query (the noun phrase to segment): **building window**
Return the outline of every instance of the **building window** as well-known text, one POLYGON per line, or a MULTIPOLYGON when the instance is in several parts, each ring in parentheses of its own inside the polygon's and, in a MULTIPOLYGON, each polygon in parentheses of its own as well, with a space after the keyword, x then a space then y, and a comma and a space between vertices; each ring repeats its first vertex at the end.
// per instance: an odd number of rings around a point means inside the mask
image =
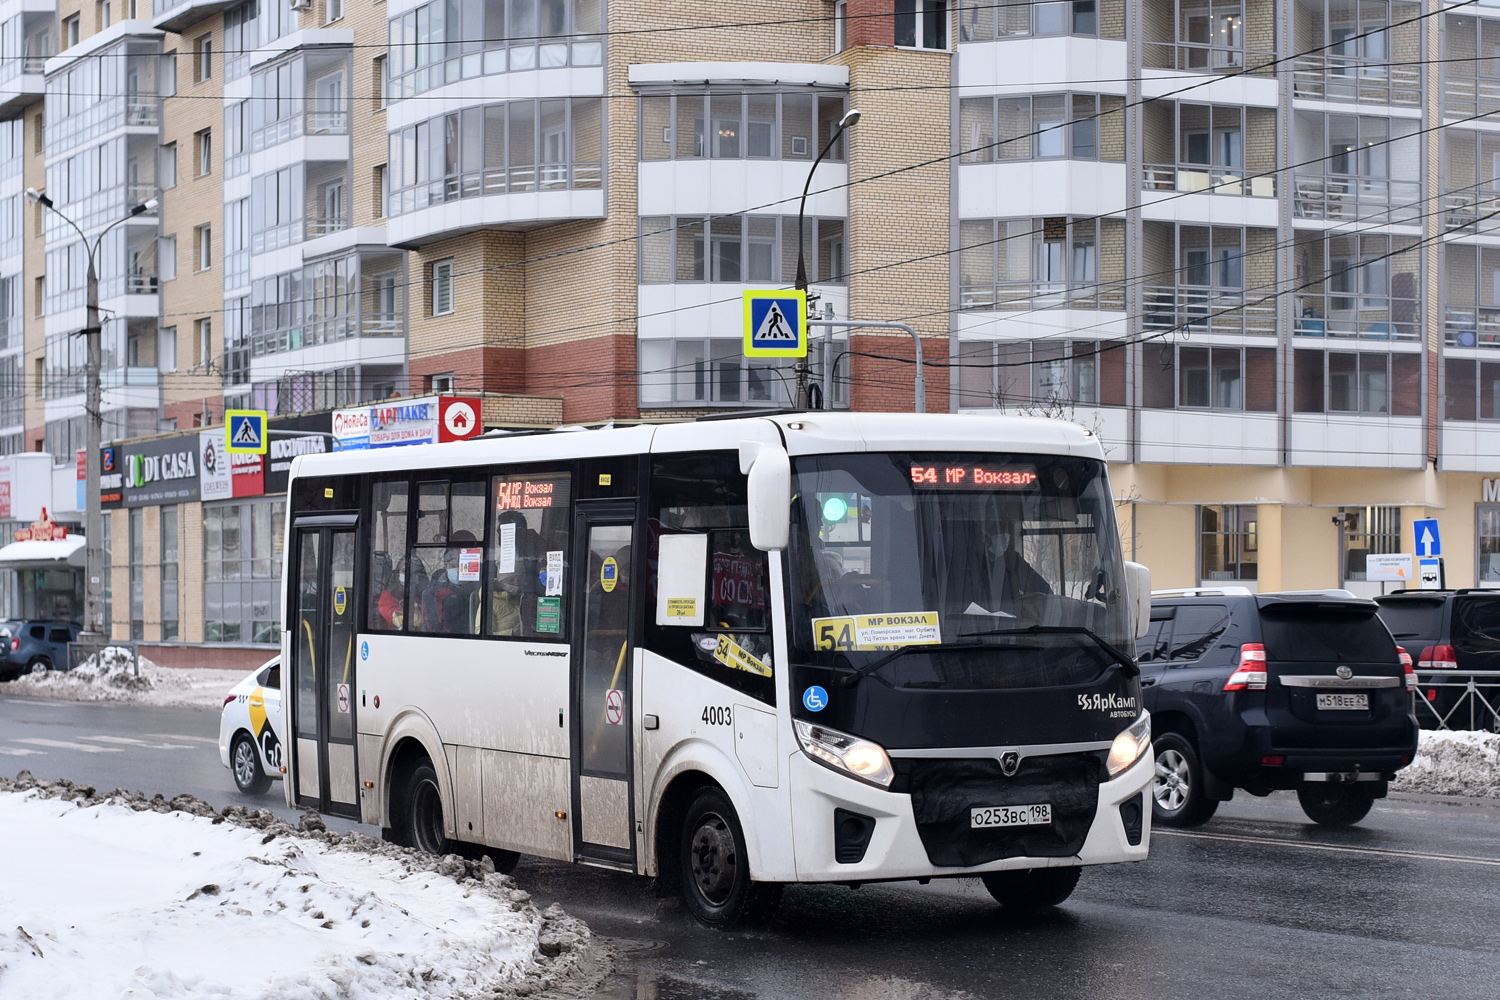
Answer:
POLYGON ((144 640, 144 569, 145 565, 144 550, 144 508, 133 508, 128 511, 129 576, 130 638, 134 640, 144 640))
POLYGON ((959 225, 959 275, 961 308, 968 310, 1013 310, 1066 305, 1079 309, 1121 310, 1125 308, 1125 222, 1121 219, 1070 219, 1064 216, 1029 219, 1001 220, 962 220, 959 225))
MULTIPOLYGON (((638 342, 640 404, 644 407, 673 405, 682 406, 789 406, 795 395, 795 366, 792 362, 768 361, 744 358, 741 340, 717 339, 645 339, 638 342)), ((846 359, 835 367, 832 404, 847 405, 848 366, 846 341, 836 343, 836 354, 846 359)), ((814 372, 812 381, 821 386, 821 373, 814 372)))
MULTIPOLYGON (((841 92, 799 93, 745 92, 701 89, 691 93, 643 95, 640 102, 641 160, 716 158, 789 159, 812 161, 838 132, 838 124, 847 110, 847 96, 841 92)), ((837 161, 845 159, 845 140, 841 135, 824 159, 837 161)))
POLYGON ((522 100, 467 109, 414 125, 390 134, 387 160, 391 191, 387 215, 394 216, 462 198, 563 189, 598 189, 601 184, 603 151, 600 99, 522 100))
POLYGON ((840 1, 835 4, 834 24, 835 28, 835 37, 834 52, 842 52, 848 47, 847 26, 847 2, 840 1))
POLYGON ((1013 97, 964 98, 960 102, 960 162, 968 164, 1054 158, 1124 162, 1124 97, 1091 94, 1056 94, 1013 97))
POLYGON ((285 500, 271 499, 223 505, 203 505, 204 595, 204 639, 210 641, 273 643, 279 641, 280 583, 285 512, 285 500))
POLYGON ((451 314, 454 310, 454 261, 450 259, 431 264, 430 295, 430 315, 437 316, 451 314))
MULTIPOLYGON (((1421 326, 1418 298, 1421 241, 1415 237, 1357 234, 1324 235, 1299 232, 1294 251, 1296 287, 1294 333, 1300 337, 1338 337, 1380 342, 1419 340, 1421 326)), ((1443 244, 1449 265, 1460 259, 1468 248, 1443 244)))
MULTIPOLYGON (((796 279, 797 249, 797 218, 793 216, 722 216, 718 217, 643 217, 640 221, 639 280, 642 285, 663 282, 791 283, 796 279)), ((807 218, 803 220, 803 260, 810 282, 817 284, 840 284, 846 281, 847 255, 844 219, 807 218)))
POLYGON ((159 328, 157 338, 157 369, 162 372, 171 372, 177 369, 177 333, 175 325, 159 328))
POLYGON ((195 81, 200 83, 212 79, 212 34, 205 34, 196 40, 194 48, 194 73, 195 81))
MULTIPOLYGON (((1095 0, 1074 0, 1070 2, 1010 3, 995 4, 993 0, 961 0, 958 16, 959 42, 986 41, 1031 35, 1075 35, 1091 37, 1101 35, 1095 0)), ((1117 38, 1124 37, 1121 24, 1104 33, 1105 37, 1117 38)), ((1171 16, 1169 3, 1167 16, 1171 16)))
POLYGON ((1393 554, 1402 552, 1401 523, 1401 510, 1399 506, 1340 507, 1341 549, 1343 553, 1343 580, 1367 581, 1366 556, 1373 554, 1393 554))
POLYGON ((211 129, 203 129, 195 134, 195 162, 196 176, 206 176, 212 172, 212 144, 211 129))
POLYGON ((71 48, 80 42, 80 14, 76 13, 62 20, 62 33, 63 49, 71 48))
POLYGON ((455 375, 451 373, 431 375, 429 390, 435 393, 450 393, 455 391, 455 375))
POLYGON ((161 146, 158 158, 158 180, 161 188, 166 189, 174 188, 177 183, 177 145, 175 142, 161 146))
POLYGON ((326 0, 325 9, 325 23, 331 23, 341 19, 344 15, 344 5, 343 0, 326 0))
POLYGON ((1298 413, 1354 413, 1416 416, 1421 413, 1421 356, 1417 353, 1345 352, 1297 349, 1294 353, 1293 410, 1298 413))
POLYGON ((387 196, 386 185, 386 164, 378 164, 373 169, 373 185, 374 205, 373 217, 382 220, 385 216, 385 208, 387 196))
POLYGON ((212 346, 212 317, 204 317, 195 320, 195 365, 200 365, 211 362, 213 357, 212 346))
POLYGON ((1500 504, 1482 504, 1476 504, 1477 582, 1479 586, 1488 587, 1500 586, 1500 504))
POLYGON ((374 96, 374 107, 376 111, 383 110, 387 105, 387 81, 386 76, 387 56, 379 55, 372 58, 372 92, 374 96))
POLYGON ((1237 580, 1254 581, 1257 577, 1258 554, 1257 509, 1255 505, 1207 505, 1199 507, 1200 543, 1200 584, 1237 580))
POLYGON ((1052 405, 1123 406, 1125 402, 1127 344, 1116 341, 975 341, 961 341, 958 350, 959 388, 958 405, 963 408, 1027 408, 1052 405))
POLYGON ((211 250, 212 244, 212 224, 204 224, 195 227, 194 236, 196 271, 204 271, 210 269, 212 260, 211 250))
POLYGON ((1418 119, 1326 114, 1297 110, 1292 122, 1292 163, 1299 164, 1293 177, 1296 189, 1292 212, 1297 219, 1351 222, 1379 217, 1383 224, 1418 223, 1426 216, 1420 201, 1421 127, 1418 119))
POLYGON ((947 20, 947 0, 895 0, 894 29, 894 44, 899 47, 910 47, 930 49, 946 49, 948 45, 947 20))
POLYGON ((158 257, 159 277, 161 281, 175 280, 177 273, 177 242, 175 234, 158 238, 158 257))
POLYGON ((177 505, 160 506, 161 574, 161 640, 172 641, 179 639, 179 564, 178 516, 179 510, 177 505))

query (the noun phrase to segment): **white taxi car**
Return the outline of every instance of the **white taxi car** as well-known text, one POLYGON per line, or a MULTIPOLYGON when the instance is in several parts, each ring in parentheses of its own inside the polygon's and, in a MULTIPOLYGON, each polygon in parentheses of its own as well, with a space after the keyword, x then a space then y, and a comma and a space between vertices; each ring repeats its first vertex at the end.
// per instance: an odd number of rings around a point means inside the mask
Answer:
POLYGON ((225 698, 222 709, 219 742, 221 762, 230 769, 237 787, 243 794, 258 795, 267 792, 272 778, 282 777, 283 757, 282 740, 277 730, 281 723, 281 675, 280 660, 277 656, 261 666, 234 687, 225 698))

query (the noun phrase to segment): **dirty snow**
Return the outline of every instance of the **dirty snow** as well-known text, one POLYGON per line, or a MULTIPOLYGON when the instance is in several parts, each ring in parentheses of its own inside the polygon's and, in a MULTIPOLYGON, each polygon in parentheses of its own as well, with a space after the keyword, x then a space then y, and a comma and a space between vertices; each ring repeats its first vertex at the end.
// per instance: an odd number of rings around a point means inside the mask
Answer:
POLYGON ((1420 732, 1418 753, 1412 764, 1399 772, 1390 789, 1398 792, 1486 797, 1500 797, 1500 734, 1466 731, 1424 731, 1420 732))
POLYGON ((107 646, 99 653, 85 659, 73 670, 28 674, 0 686, 0 693, 47 697, 81 701, 125 701, 156 705, 186 705, 221 706, 224 694, 246 675, 246 671, 199 668, 164 668, 145 657, 140 657, 138 671, 133 668, 129 651, 126 647, 107 646))
POLYGON ((589 932, 555 905, 542 912, 489 862, 425 856, 355 834, 329 834, 313 813, 295 830, 263 810, 214 810, 189 796, 171 802, 118 792, 102 797, 64 782, 32 782, 24 771, 19 781, 0 780, 0 843, 46 845, 45 852, 0 850, 0 894, 6 899, 0 930, 0 996, 33 1000, 112 997, 188 1000, 286 1000, 516 997, 594 977, 589 932))

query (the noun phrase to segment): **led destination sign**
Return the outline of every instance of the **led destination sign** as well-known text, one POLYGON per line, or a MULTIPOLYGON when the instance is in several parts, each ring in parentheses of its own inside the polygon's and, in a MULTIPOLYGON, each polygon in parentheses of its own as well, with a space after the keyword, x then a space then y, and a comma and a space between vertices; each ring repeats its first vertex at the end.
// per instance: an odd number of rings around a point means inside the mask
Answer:
POLYGON ((542 509, 567 506, 570 499, 570 483, 568 473, 554 476, 534 477, 498 478, 495 483, 495 510, 542 509))
POLYGON ((965 464, 912 464, 910 471, 913 486, 934 489, 968 490, 1023 489, 1036 485, 1038 478, 1035 466, 1009 465, 1005 466, 965 464))

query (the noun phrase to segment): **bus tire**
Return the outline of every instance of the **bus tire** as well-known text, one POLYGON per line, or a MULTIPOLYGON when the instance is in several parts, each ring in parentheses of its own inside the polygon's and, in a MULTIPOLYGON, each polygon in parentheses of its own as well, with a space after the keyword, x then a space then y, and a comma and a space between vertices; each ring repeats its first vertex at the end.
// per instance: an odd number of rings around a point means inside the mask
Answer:
POLYGON ((686 906, 697 921, 710 928, 725 930, 768 919, 780 900, 780 884, 752 882, 742 828, 729 798, 717 787, 707 786, 697 791, 685 812, 679 855, 681 889, 686 906))
POLYGON ((446 836, 440 785, 436 772, 430 762, 424 759, 411 770, 406 785, 406 790, 399 803, 399 814, 393 817, 402 844, 420 851, 440 856, 451 852, 451 846, 446 836))
POLYGON ((982 875, 982 881, 996 902, 1007 909, 1024 910, 1039 910, 1059 905, 1071 895, 1080 878, 1081 868, 1077 866, 994 872, 982 875))

